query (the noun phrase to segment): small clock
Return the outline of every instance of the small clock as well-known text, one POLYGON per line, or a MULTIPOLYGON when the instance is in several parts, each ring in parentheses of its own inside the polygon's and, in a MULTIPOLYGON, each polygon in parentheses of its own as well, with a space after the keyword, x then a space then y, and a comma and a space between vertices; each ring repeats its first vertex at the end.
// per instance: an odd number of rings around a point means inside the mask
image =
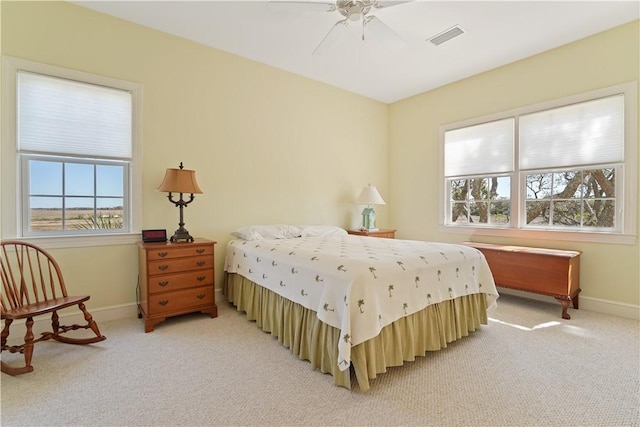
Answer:
POLYGON ((167 242, 166 230, 162 229, 150 229, 148 230, 142 230, 142 238, 143 242, 167 242))

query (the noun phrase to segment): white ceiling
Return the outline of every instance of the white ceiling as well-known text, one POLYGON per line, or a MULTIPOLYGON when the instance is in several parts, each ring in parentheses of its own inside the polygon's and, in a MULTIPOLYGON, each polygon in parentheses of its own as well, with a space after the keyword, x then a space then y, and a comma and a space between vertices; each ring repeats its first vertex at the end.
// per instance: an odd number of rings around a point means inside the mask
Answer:
POLYGON ((311 4, 278 5, 265 1, 72 1, 76 4, 248 58, 384 102, 390 103, 527 57, 640 18, 640 1, 436 1, 416 0, 376 10, 372 13, 403 38, 405 42, 397 46, 392 37, 376 37, 379 33, 372 30, 366 33, 365 42, 361 41, 361 26, 354 22, 345 28, 339 42, 326 51, 311 54, 335 23, 344 17, 337 12, 327 12, 311 4), (455 25, 459 25, 466 33, 438 46, 434 45, 427 40, 455 25))

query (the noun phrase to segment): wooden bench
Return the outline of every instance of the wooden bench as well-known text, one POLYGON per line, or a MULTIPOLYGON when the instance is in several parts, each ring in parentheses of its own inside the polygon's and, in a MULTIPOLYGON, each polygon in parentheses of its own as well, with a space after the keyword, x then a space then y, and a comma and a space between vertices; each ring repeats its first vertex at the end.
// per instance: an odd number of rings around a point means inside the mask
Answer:
POLYGON ((571 319, 567 311, 570 301, 575 309, 579 309, 580 277, 580 251, 561 250, 471 242, 465 242, 464 244, 480 250, 484 255, 488 263, 497 286, 544 295, 552 296, 562 304, 562 318, 571 319))

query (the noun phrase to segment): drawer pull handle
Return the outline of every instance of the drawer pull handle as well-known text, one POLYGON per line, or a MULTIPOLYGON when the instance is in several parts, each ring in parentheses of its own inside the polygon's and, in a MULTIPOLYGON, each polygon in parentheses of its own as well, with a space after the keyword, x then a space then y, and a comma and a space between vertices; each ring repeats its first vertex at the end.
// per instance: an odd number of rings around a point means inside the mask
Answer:
POLYGON ((163 271, 167 270, 169 266, 167 265, 162 265, 158 266, 158 269, 162 271, 163 271))
POLYGON ((167 256, 168 253, 166 252, 160 252, 159 251, 158 256, 162 258, 166 256, 167 256))
POLYGON ((198 261, 196 264, 200 267, 201 267, 207 263, 204 261, 198 261))
POLYGON ((159 303, 162 307, 163 306, 167 305, 169 301, 167 300, 163 300, 159 301, 159 303))
POLYGON ((200 281, 204 281, 206 278, 206 276, 197 276, 197 280, 200 281))
POLYGON ((205 252, 205 249, 201 248, 197 249, 196 250, 197 254, 201 254, 205 252))
POLYGON ((197 298, 201 300, 205 298, 206 295, 204 294, 199 294, 198 293, 197 298))
POLYGON ((160 285, 158 286, 164 287, 168 285, 169 283, 169 281, 162 281, 158 283, 160 285))

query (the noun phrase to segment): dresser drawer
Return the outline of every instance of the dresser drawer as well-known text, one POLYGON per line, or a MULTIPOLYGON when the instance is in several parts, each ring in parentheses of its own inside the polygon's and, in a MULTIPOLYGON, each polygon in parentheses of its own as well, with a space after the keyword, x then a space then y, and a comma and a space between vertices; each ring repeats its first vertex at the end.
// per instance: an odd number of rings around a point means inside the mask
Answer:
POLYGON ((190 271, 200 269, 209 269, 213 268, 213 256, 195 256, 193 257, 149 261, 148 266, 148 272, 149 276, 156 275, 174 273, 186 271, 190 271))
POLYGON ((382 238, 387 238, 394 239, 395 237, 395 231, 380 231, 372 235, 372 236, 382 238))
POLYGON ((193 311, 199 306, 214 305, 214 291, 212 286, 206 286, 206 287, 187 289, 179 291, 149 295, 149 303, 148 308, 150 316, 161 314, 169 314, 186 310, 193 311))
POLYGON ((395 235, 396 229, 380 229, 376 230, 347 230, 348 234, 354 235, 374 237, 383 238, 387 238, 394 239, 395 235))
POLYGON ((150 294, 161 292, 175 291, 176 290, 201 286, 206 285, 213 285, 214 281, 213 272, 208 268, 207 270, 197 271, 192 271, 184 273, 171 274, 167 275, 154 275, 149 277, 148 282, 148 290, 150 294))
POLYGON ((158 245, 158 248, 152 248, 147 250, 147 257, 149 261, 156 260, 168 259, 206 255, 211 255, 214 253, 214 249, 212 245, 202 245, 190 244, 183 247, 173 247, 167 248, 166 245, 158 245))

